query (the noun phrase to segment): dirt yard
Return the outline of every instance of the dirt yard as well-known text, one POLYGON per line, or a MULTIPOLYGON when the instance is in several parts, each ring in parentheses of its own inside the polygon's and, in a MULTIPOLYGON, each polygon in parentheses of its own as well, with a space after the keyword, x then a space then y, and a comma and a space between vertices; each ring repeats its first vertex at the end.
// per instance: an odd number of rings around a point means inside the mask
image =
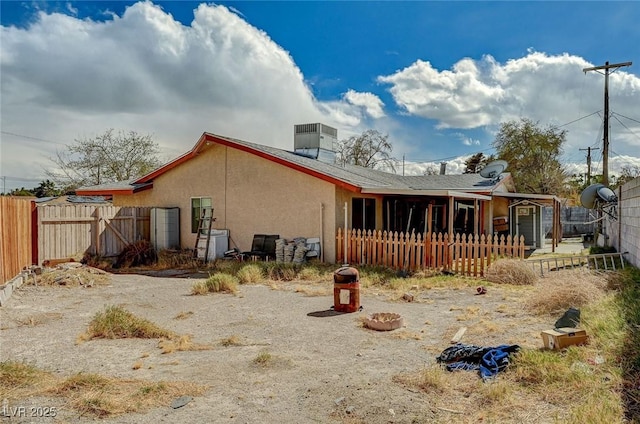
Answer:
MULTIPOLYGON (((317 313, 329 310, 333 304, 332 283, 290 283, 276 289, 261 285, 242 285, 237 295, 227 294, 189 295, 194 278, 166 278, 137 275, 110 275, 108 283, 91 287, 23 286, 14 293, 7 306, 0 308, 0 355, 3 360, 22 361, 63 376, 81 372, 120 378, 154 381, 187 381, 206 385, 208 389, 183 407, 173 409, 170 404, 147 411, 107 418, 99 421, 125 423, 329 423, 333 422, 364 423, 462 422, 466 417, 458 413, 474 407, 430 398, 418 389, 397 383, 393 377, 406 373, 415 373, 434 363, 437 355, 450 345, 450 339, 461 326, 468 327, 461 342, 483 346, 510 344, 536 348, 543 346, 539 333, 554 324, 526 314, 521 305, 522 291, 490 285, 485 295, 477 295, 473 284, 456 289, 435 288, 421 291, 414 290, 415 301, 390 300, 384 292, 361 289, 362 312, 343 314, 317 313), (109 305, 120 305, 136 315, 182 335, 191 335, 195 343, 210 345, 208 350, 162 353, 156 340, 132 339, 95 339, 77 344, 78 336, 85 332, 93 316, 109 305), (362 327, 362 318, 375 312, 396 312, 405 318, 405 328, 379 333, 362 327), (254 360, 262 354, 269 354, 269 362, 261 365, 254 360), (226 347, 220 341, 233 337, 240 342, 226 347)), ((22 406, 57 407, 56 419, 6 418, 2 422, 94 422, 96 417, 80 416, 59 398, 20 400, 22 406)), ((525 411, 514 411, 513 422, 525 422, 525 411)), ((477 374, 469 371, 467 379, 478 379, 477 374)))

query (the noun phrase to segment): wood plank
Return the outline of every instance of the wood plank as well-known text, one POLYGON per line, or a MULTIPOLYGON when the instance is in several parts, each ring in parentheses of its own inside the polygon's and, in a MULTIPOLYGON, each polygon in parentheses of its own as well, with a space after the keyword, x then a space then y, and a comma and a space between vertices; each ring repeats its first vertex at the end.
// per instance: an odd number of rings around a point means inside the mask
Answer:
POLYGON ((460 341, 467 330, 467 327, 460 327, 459 329, 451 339, 450 342, 452 344, 458 343, 460 341))

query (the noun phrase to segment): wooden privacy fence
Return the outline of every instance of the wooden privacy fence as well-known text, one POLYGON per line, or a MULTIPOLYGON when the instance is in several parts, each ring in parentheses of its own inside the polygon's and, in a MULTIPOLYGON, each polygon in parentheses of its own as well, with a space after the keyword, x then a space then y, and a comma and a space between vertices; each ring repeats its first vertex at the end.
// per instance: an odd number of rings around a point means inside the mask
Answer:
POLYGON ((0 196, 0 278, 2 278, 0 285, 18 275, 24 267, 32 264, 32 228, 31 224, 32 220, 32 201, 29 199, 0 196))
POLYGON ((444 270, 468 276, 482 276, 489 265, 498 257, 510 257, 523 259, 525 250, 524 237, 516 238, 502 236, 494 236, 457 234, 449 240, 449 234, 437 233, 424 234, 380 231, 347 230, 346 236, 339 227, 337 237, 337 259, 343 263, 366 265, 378 265, 410 271, 429 269, 444 270), (345 259, 345 244, 346 246, 346 262, 345 259))
POLYGON ((121 207, 109 205, 48 205, 38 206, 38 263, 42 264, 43 260, 77 257, 89 253, 101 256, 116 256, 129 244, 139 240, 150 240, 150 207, 121 207))

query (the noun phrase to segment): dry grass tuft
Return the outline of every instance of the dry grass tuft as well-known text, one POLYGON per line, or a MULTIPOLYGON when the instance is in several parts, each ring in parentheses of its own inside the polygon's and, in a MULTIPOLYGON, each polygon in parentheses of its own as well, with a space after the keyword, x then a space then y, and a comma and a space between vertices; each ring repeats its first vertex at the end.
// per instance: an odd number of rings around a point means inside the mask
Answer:
POLYGON ((252 360, 253 364, 265 367, 269 366, 274 360, 273 356, 268 352, 266 351, 262 351, 252 360))
POLYGON ((112 306, 106 306, 104 311, 96 313, 89 325, 87 332, 81 336, 81 340, 89 340, 95 338, 104 338, 108 339, 125 338, 171 338, 175 336, 173 332, 166 330, 147 320, 136 316, 120 306, 112 306))
POLYGON ((203 295, 209 293, 223 292, 235 294, 238 289, 238 278, 232 275, 224 273, 218 273, 210 276, 207 280, 195 283, 192 287, 191 292, 192 295, 203 295))
POLYGON ((490 265, 487 271, 485 277, 486 280, 494 283, 502 284, 523 285, 534 285, 538 279, 538 277, 529 264, 524 261, 515 259, 500 259, 490 265))
POLYGON ((262 269, 259 265, 253 264, 249 264, 243 266, 236 274, 240 284, 254 284, 259 282, 263 280, 263 274, 262 269))
POLYGON ((318 268, 312 267, 306 267, 301 269, 298 275, 298 279, 305 281, 313 281, 318 282, 322 280, 323 276, 318 268))
POLYGON ((177 320, 182 320, 186 319, 190 317, 194 314, 192 311, 184 311, 179 313, 173 318, 177 320))
POLYGON ((169 339, 163 339, 158 342, 158 346, 162 351, 163 354, 167 353, 180 352, 192 351, 199 350, 210 350, 212 346, 193 343, 190 335, 186 335, 169 339))
POLYGON ((232 335, 224 339, 220 340, 220 345, 225 346, 223 347, 236 346, 242 346, 243 344, 240 337, 236 335, 232 335))
POLYGON ((450 387, 452 374, 446 371, 438 365, 432 365, 421 370, 415 373, 407 373, 394 376, 393 381, 400 384, 411 387, 417 387, 428 393, 433 393, 444 394, 452 390, 451 385, 450 387))
POLYGON ((176 397, 186 395, 196 396, 202 394, 207 388, 193 383, 171 382, 150 382, 107 378, 96 374, 77 374, 58 382, 47 389, 36 394, 60 396, 66 399, 66 404, 83 415, 89 415, 102 418, 135 412, 145 412, 151 408, 165 405, 176 397))
POLYGON ((42 313, 38 314, 30 315, 26 317, 15 319, 19 324, 23 326, 33 327, 44 324, 54 320, 58 320, 63 318, 63 313, 49 312, 47 313, 42 313))
POLYGON ((293 263, 271 262, 267 262, 265 265, 265 271, 267 276, 270 280, 281 281, 292 281, 297 278, 298 272, 301 268, 300 265, 293 263))
POLYGON ((294 289, 295 293, 300 293, 308 297, 323 296, 331 295, 333 292, 333 288, 326 285, 312 285, 306 284, 308 285, 296 285, 294 289))
POLYGON ((575 269, 555 272, 540 280, 536 286, 533 293, 527 298, 525 304, 528 309, 533 312, 540 315, 561 313, 571 307, 580 307, 592 302, 602 299, 605 293, 606 281, 601 275, 582 269, 575 269))

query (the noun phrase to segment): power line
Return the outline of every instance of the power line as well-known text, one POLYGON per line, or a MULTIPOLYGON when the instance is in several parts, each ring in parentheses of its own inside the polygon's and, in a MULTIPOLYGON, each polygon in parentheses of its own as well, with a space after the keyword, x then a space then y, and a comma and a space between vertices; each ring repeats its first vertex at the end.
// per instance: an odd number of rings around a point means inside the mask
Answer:
POLYGON ((639 138, 640 140, 640 136, 639 135, 635 133, 623 123, 616 117, 618 116, 613 115, 614 118, 625 128, 632 134, 639 138))
POLYGON ((594 112, 590 114, 574 120, 564 124, 556 126, 555 128, 560 128, 574 123, 600 113, 599 109, 598 111, 594 112))
POLYGON ((640 121, 623 115, 616 112, 612 112, 612 115, 616 115, 635 122, 637 123, 640 123, 640 121))
POLYGON ((58 141, 49 140, 31 136, 5 131, 0 131, 0 133, 8 135, 10 135, 23 138, 28 139, 50 143, 52 143, 62 145, 66 145, 65 143, 57 142, 58 141))

